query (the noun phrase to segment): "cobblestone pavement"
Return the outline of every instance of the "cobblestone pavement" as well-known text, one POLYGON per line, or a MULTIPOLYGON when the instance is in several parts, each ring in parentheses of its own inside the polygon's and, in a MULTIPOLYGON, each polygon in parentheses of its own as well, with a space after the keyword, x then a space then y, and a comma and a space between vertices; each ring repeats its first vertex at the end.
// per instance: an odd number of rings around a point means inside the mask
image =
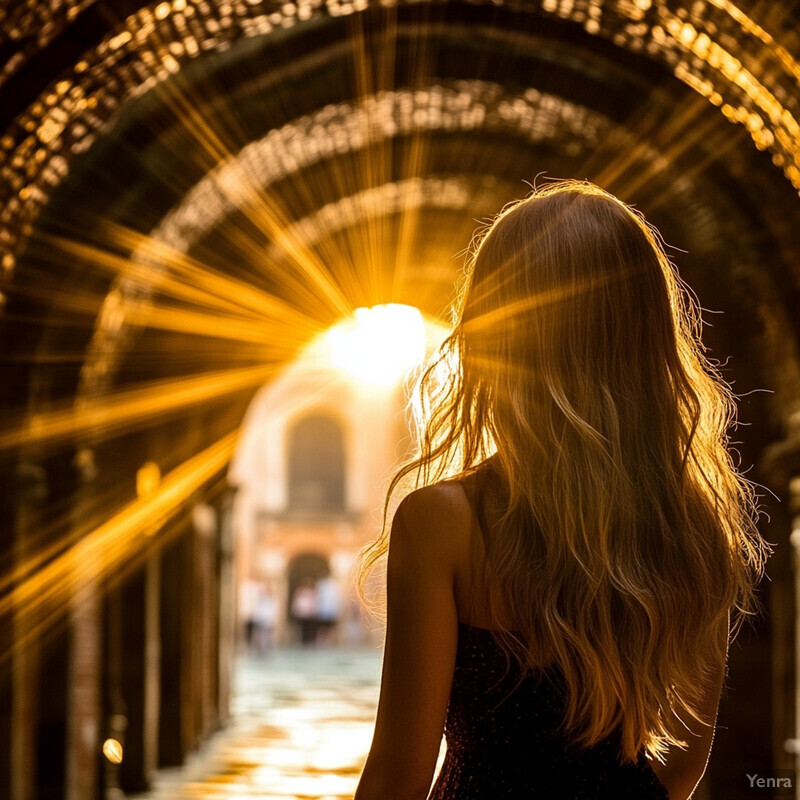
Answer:
POLYGON ((159 772, 152 791, 138 796, 139 800, 214 800, 257 797, 261 800, 351 800, 371 741, 378 694, 381 660, 380 649, 278 649, 264 656, 243 656, 237 664, 235 694, 230 725, 210 739, 182 769, 159 772))

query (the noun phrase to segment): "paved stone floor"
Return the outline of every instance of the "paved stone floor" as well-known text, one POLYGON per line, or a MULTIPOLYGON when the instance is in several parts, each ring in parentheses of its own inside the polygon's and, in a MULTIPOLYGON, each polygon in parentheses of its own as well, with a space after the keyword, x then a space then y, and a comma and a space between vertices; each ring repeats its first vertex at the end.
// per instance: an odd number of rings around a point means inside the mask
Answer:
POLYGON ((226 729, 215 735, 181 770, 160 771, 152 791, 138 797, 142 800, 202 800, 257 797, 261 800, 351 800, 372 737, 381 665, 380 649, 282 649, 263 656, 242 656, 237 664, 232 720, 226 729))
MULTIPOLYGON (((130 796, 128 800, 232 800, 236 798, 267 800, 351 800, 372 738, 381 666, 381 650, 377 649, 280 649, 263 656, 242 656, 237 663, 231 721, 226 728, 215 735, 181 768, 159 772, 151 792, 130 796)), ((705 782, 695 793, 697 800, 708 798, 705 782)), ((439 756, 439 766, 444 755, 444 746, 439 756)))

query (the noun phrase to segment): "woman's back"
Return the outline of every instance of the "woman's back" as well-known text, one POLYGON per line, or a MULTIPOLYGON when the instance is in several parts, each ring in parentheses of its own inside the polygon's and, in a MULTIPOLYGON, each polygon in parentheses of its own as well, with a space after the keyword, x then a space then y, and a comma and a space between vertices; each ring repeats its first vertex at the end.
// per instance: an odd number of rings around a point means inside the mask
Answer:
MULTIPOLYGON (((430 501, 448 504, 452 523, 442 534, 454 542, 454 595, 458 612, 458 632, 456 660, 445 726, 447 754, 429 800, 466 800, 489 797, 545 798, 572 800, 583 798, 628 798, 664 800, 669 796, 642 753, 637 764, 619 764, 620 737, 612 737, 585 752, 570 746, 558 732, 563 715, 564 684, 557 666, 541 664, 522 677, 518 663, 508 659, 495 637, 497 614, 492 615, 485 586, 478 578, 484 570, 485 542, 500 513, 500 492, 491 460, 458 481, 446 482, 429 490, 430 501)), ((505 631, 513 633, 514 625, 507 613, 499 615, 505 631)))
POLYGON ((460 622, 473 627, 487 629, 500 627, 512 631, 514 626, 507 609, 493 614, 486 586, 481 579, 485 569, 487 532, 491 529, 499 514, 499 500, 490 458, 479 468, 457 480, 443 482, 436 487, 431 487, 439 492, 439 502, 444 502, 450 507, 452 523, 444 534, 453 541, 454 565, 454 594, 460 622))
MULTIPOLYGON (((421 488, 407 496, 361 562, 361 579, 388 552, 386 650, 375 738, 357 797, 426 797, 442 731, 446 725, 452 751, 437 791, 440 796, 494 798, 505 784, 509 796, 532 797, 535 790, 557 798, 558 784, 581 775, 595 798, 643 796, 642 780, 658 798, 666 786, 673 800, 687 798, 705 770, 724 675, 731 611, 737 624, 752 610, 768 549, 756 528, 755 491, 733 466, 726 440, 734 409, 732 393, 703 353, 698 306, 682 284, 655 233, 637 212, 596 187, 568 182, 541 190, 503 210, 475 247, 459 302, 458 323, 419 380, 419 454, 394 477, 388 496, 411 476, 421 488), (505 691, 513 700, 497 705, 496 690, 505 691), (495 667, 502 662, 509 670, 499 683, 495 667), (542 670, 559 680, 536 681, 542 670), (652 760, 661 787, 643 757, 652 760)), ((576 783, 561 796, 580 797, 576 783)))
POLYGON ((557 731, 561 721, 564 687, 557 669, 552 667, 534 671, 518 684, 519 667, 514 663, 509 664, 490 630, 459 623, 456 661, 445 727, 447 754, 428 800, 482 800, 486 798, 546 798, 550 800, 624 800, 668 800, 669 795, 642 753, 637 764, 619 764, 620 738, 613 736, 585 751, 571 747, 557 731))

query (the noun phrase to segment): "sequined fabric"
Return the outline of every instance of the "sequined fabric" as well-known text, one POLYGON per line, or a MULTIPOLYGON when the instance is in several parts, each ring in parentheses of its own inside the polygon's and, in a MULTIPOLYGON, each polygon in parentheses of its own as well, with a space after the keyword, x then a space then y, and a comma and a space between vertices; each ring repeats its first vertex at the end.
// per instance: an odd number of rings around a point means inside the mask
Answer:
POLYGON ((564 682, 557 670, 545 669, 527 677, 515 691, 520 672, 513 660, 509 669, 502 650, 490 631, 460 623, 456 664, 445 728, 447 752, 441 771, 429 795, 429 800, 493 800, 497 798, 570 800, 669 800, 668 794, 642 753, 638 764, 620 765, 617 759, 619 738, 611 737, 588 751, 581 752, 565 744, 555 733, 559 725, 564 682))

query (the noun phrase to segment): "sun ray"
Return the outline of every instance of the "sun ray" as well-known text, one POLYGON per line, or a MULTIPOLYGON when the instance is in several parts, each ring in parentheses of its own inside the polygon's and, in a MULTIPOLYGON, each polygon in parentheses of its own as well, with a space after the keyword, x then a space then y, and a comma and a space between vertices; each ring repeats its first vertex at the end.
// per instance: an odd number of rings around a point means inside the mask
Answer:
MULTIPOLYGON (((111 575, 151 542, 154 532, 187 503, 189 497, 228 465, 240 434, 238 429, 227 434, 174 469, 164 478, 160 486, 147 495, 132 501, 93 530, 85 532, 64 552, 31 574, 0 599, 0 618, 13 612, 16 630, 21 634, 16 639, 12 647, 24 648, 28 642, 34 641, 63 616, 67 599, 78 595, 88 577, 98 582, 111 575)), ((5 662, 12 653, 8 651, 0 653, 0 663, 5 662)))
POLYGON ((274 376, 280 367, 276 363, 226 370, 219 370, 200 375, 151 382, 129 390, 118 391, 79 405, 70 404, 50 411, 32 413, 16 426, 0 431, 0 451, 34 444, 53 443, 89 433, 106 436, 123 428, 133 430, 164 417, 228 395, 256 388, 274 376))
POLYGON ((68 264, 77 259, 96 269, 118 277, 128 278, 188 303, 199 303, 218 310, 251 315, 255 319, 275 318, 289 321, 293 325, 318 327, 316 323, 302 311, 302 306, 291 304, 280 298, 259 289, 253 284, 225 275, 155 239, 106 221, 97 229, 97 235, 105 239, 104 244, 93 244, 58 235, 42 234, 32 242, 32 253, 47 255, 51 264, 68 264), (142 254, 142 260, 134 260, 117 251, 121 248, 137 250, 142 254))
MULTIPOLYGON (((352 305, 342 293, 327 266, 311 251, 287 232, 292 220, 275 195, 255 183, 234 156, 247 139, 243 131, 225 132, 217 129, 210 119, 198 110, 203 107, 202 98, 193 96, 193 91, 180 75, 175 75, 172 81, 158 83, 153 91, 172 112, 183 130, 191 136, 198 146, 198 151, 194 154, 197 164, 214 182, 219 192, 228 198, 239 211, 281 248, 286 261, 339 313, 346 316, 352 309, 352 305), (229 168, 224 171, 218 169, 224 165, 229 168)), ((235 125, 236 114, 226 115, 227 125, 235 125)))

